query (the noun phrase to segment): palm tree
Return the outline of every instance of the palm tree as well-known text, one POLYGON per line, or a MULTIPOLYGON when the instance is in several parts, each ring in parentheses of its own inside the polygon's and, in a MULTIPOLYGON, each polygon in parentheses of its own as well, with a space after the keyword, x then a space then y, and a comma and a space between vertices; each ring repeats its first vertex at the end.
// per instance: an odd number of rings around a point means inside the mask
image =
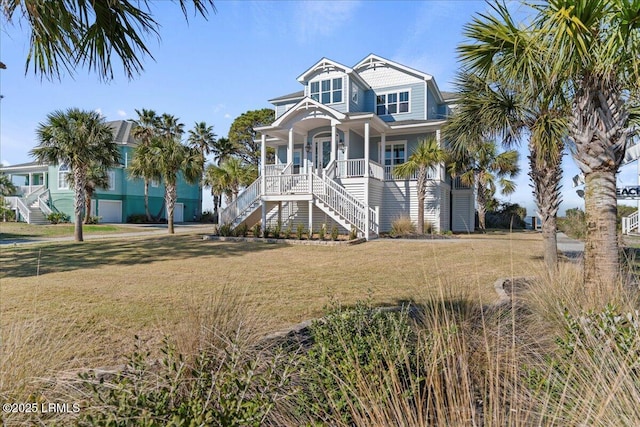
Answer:
MULTIPOLYGON (((85 184, 85 194, 86 192, 85 207, 84 224, 89 224, 91 217, 91 200, 97 188, 105 189, 109 188, 110 183, 109 178, 108 169, 102 165, 94 162, 93 162, 88 166, 85 184)), ((74 178, 72 174, 68 174, 67 177, 70 186, 74 186, 74 178)))
POLYGON ((506 144, 510 145, 524 134, 529 136, 529 157, 530 168, 529 175, 532 179, 538 214, 541 219, 545 262, 550 272, 556 271, 557 263, 557 214, 561 200, 560 188, 562 155, 567 131, 566 122, 563 118, 566 111, 562 103, 555 102, 544 81, 537 82, 531 91, 538 96, 526 95, 513 88, 527 86, 526 82, 505 82, 502 76, 487 76, 484 80, 476 75, 464 72, 459 74, 456 84, 459 96, 454 116, 445 128, 444 137, 450 141, 454 150, 461 149, 482 139, 501 135, 506 144))
POLYGON ((218 165, 222 164, 224 161, 233 156, 237 156, 239 152, 240 148, 229 139, 222 137, 214 141, 212 148, 212 152, 216 161, 217 161, 218 165))
POLYGON ((171 138, 161 137, 153 139, 150 148, 150 158, 152 158, 157 172, 162 178, 165 184, 165 201, 167 209, 168 230, 169 234, 174 234, 174 208, 178 197, 177 192, 177 178, 180 173, 188 183, 195 183, 199 181, 201 177, 202 165, 202 158, 199 152, 182 144, 178 138, 171 138))
MULTIPOLYGON (((112 56, 118 58, 123 67, 126 77, 132 78, 143 71, 143 60, 145 56, 153 57, 145 43, 146 35, 158 35, 159 25, 146 2, 113 2, 70 0, 58 2, 3 1, 1 11, 7 23, 16 21, 20 24, 24 23, 30 32, 30 50, 27 57, 26 70, 32 62, 35 73, 50 78, 60 78, 60 68, 72 74, 80 65, 86 65, 92 71, 97 72, 100 78, 108 80, 113 78, 112 56)), ((206 19, 210 9, 215 12, 214 0, 178 0, 183 13, 187 19, 187 3, 193 3, 194 11, 206 19)))
POLYGON ((143 109, 140 111, 136 109, 138 115, 138 119, 134 124, 132 131, 132 136, 140 142, 134 150, 134 154, 132 162, 128 166, 130 175, 135 178, 139 178, 143 179, 144 185, 144 197, 145 213, 149 223, 152 219, 149 208, 149 184, 152 179, 157 179, 157 174, 154 169, 153 163, 149 153, 149 149, 152 138, 159 136, 160 117, 152 110, 143 109))
POLYGON ((507 195, 515 192, 515 184, 511 179, 519 173, 518 159, 519 155, 515 149, 499 153, 495 141, 479 140, 475 144, 466 146, 461 150, 453 151, 450 159, 449 168, 451 175, 455 177, 459 176, 463 184, 475 187, 479 226, 481 230, 486 230, 486 215, 488 203, 491 201, 499 186, 502 194, 507 195))
POLYGON ((551 88, 555 88, 566 98, 571 109, 569 120, 569 139, 572 156, 585 177, 585 208, 587 227, 584 262, 584 285, 590 289, 609 288, 617 282, 619 271, 619 257, 616 230, 617 203, 615 189, 617 170, 623 158, 630 129, 630 110, 638 98, 638 82, 640 78, 640 14, 636 3, 623 0, 554 0, 535 8, 535 18, 530 26, 522 28, 514 24, 506 6, 497 4, 494 8, 498 16, 482 15, 471 24, 478 30, 473 36, 476 42, 461 48, 463 62, 470 70, 485 75, 493 70, 502 71, 511 77, 518 73, 523 80, 536 81, 538 75, 546 73, 551 88), (535 42, 530 45, 518 43, 530 38, 535 42))
POLYGON ((178 118, 172 115, 164 113, 159 117, 158 127, 159 133, 163 138, 168 139, 177 139, 181 138, 184 133, 184 124, 180 122, 178 118))
POLYGON ((193 148, 198 150, 201 154, 203 158, 203 164, 206 156, 214 152, 214 149, 217 135, 213 131, 213 126, 207 126, 206 122, 195 123, 193 130, 189 130, 188 144, 193 148))
POLYGON ((6 222, 6 215, 9 209, 5 204, 5 200, 4 197, 12 195, 16 193, 17 189, 11 180, 9 176, 3 173, 0 173, 0 211, 2 211, 3 221, 6 222))
POLYGON ((417 182, 416 187, 418 203, 418 219, 417 230, 419 234, 424 234, 424 208, 428 178, 428 170, 433 169, 445 161, 446 157, 446 153, 439 145, 438 141, 433 137, 428 137, 418 141, 418 144, 405 163, 399 165, 394 168, 394 174, 400 178, 408 178, 417 173, 417 182))
POLYGON ((219 166, 209 165, 206 175, 206 178, 209 183, 208 185, 219 194, 224 194, 227 198, 227 203, 231 202, 237 198, 241 188, 250 185, 257 177, 257 169, 254 165, 245 163, 241 158, 231 157, 226 160, 219 166))
POLYGON ((229 175, 221 168, 213 164, 208 164, 204 172, 203 185, 210 188, 211 194, 213 199, 214 213, 214 217, 217 222, 218 208, 221 204, 221 198, 223 194, 227 196, 228 200, 232 199, 232 194, 230 190, 229 175))
POLYGON ((98 164, 104 167, 111 167, 119 164, 120 158, 118 145, 114 142, 111 129, 104 121, 100 114, 94 111, 85 111, 75 108, 71 108, 64 112, 59 110, 49 114, 45 123, 39 124, 36 132, 40 144, 29 153, 40 162, 47 162, 54 165, 63 164, 68 165, 73 175, 74 201, 74 216, 75 220, 74 235, 76 241, 83 241, 82 224, 82 217, 86 195, 85 189, 88 169, 92 163, 98 164))

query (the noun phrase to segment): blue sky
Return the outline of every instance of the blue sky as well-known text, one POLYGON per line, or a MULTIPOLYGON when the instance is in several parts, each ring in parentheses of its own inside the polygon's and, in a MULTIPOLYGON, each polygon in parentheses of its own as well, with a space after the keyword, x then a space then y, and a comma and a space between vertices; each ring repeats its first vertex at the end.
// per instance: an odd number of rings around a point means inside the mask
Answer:
MULTIPOLYGON (((433 75, 441 90, 451 90, 457 67, 455 48, 463 39, 462 28, 475 13, 485 11, 488 6, 484 1, 312 1, 308 2, 288 1, 216 1, 217 13, 210 16, 208 21, 198 17, 185 22, 178 5, 167 1, 151 2, 152 11, 160 26, 161 40, 149 39, 148 43, 155 60, 146 59, 144 72, 130 82, 118 70, 113 81, 105 84, 86 70, 77 70, 75 77, 65 76, 59 81, 42 80, 24 68, 29 45, 26 31, 19 26, 3 26, 0 30, 0 59, 8 68, 0 72, 0 94, 4 95, 0 108, 0 159, 5 165, 31 161, 28 151, 35 146, 35 128, 54 110, 75 107, 99 111, 109 120, 136 118, 135 109, 150 108, 159 113, 167 112, 180 118, 188 130, 198 120, 214 126, 217 136, 226 136, 233 119, 248 110, 271 107, 266 100, 302 89, 296 77, 324 56, 351 67, 369 54, 374 53, 433 75)), ((529 216, 534 214, 533 198, 527 174, 526 153, 521 155, 522 170, 516 193, 504 199, 527 207, 529 216)), ((570 182, 577 169, 567 157, 563 190, 565 200, 561 210, 582 205, 570 182)), ((634 166, 627 166, 619 181, 626 185, 637 184, 634 166)), ((205 196, 205 209, 211 206, 210 196, 205 196)))

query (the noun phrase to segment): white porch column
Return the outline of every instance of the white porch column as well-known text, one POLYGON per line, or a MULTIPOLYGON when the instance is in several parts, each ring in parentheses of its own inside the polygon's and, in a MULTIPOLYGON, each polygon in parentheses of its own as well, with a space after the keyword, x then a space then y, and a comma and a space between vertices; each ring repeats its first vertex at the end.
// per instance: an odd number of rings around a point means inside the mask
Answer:
POLYGON ((336 157, 337 151, 336 130, 336 126, 333 122, 331 128, 331 148, 330 161, 332 162, 336 160, 337 156, 336 157))
POLYGON ((33 192, 32 191, 33 179, 33 173, 31 172, 29 172, 29 193, 33 192))
MULTIPOLYGON (((444 173, 444 169, 442 164, 437 165, 436 174, 440 179, 442 181, 446 180, 445 179, 444 173)), ((442 148, 441 136, 441 132, 439 128, 437 131, 436 129, 436 140, 438 144, 438 147, 442 148)), ((437 205, 440 206, 440 204, 437 205)))
POLYGON ((309 135, 308 131, 305 135, 304 143, 303 148, 303 153, 305 169, 305 172, 308 172, 311 168, 311 161, 310 157, 311 153, 307 151, 307 144, 309 144, 309 135))
MULTIPOLYGON (((266 192, 266 135, 262 133, 261 140, 261 153, 260 164, 261 186, 261 193, 263 196, 266 192)), ((266 209, 266 206, 263 208, 266 209)), ((264 223, 263 226, 264 228, 264 223)))
MULTIPOLYGON (((368 121, 364 123, 364 170, 365 176, 369 177, 370 150, 370 125, 368 121)), ((368 198, 367 201, 368 203, 368 198)))
POLYGON ((381 135, 381 139, 379 149, 379 162, 384 168, 385 163, 385 159, 384 157, 385 153, 386 139, 386 133, 382 133, 381 135))
POLYGON ((294 136, 293 132, 293 128, 289 129, 288 139, 287 160, 287 165, 291 164, 293 162, 294 136))
POLYGON ((267 223, 266 225, 267 219, 267 202, 263 200, 261 203, 261 229, 264 237, 264 232, 266 229, 267 223))
POLYGON ((308 217, 308 230, 313 230, 313 201, 310 200, 308 203, 309 210, 308 217))

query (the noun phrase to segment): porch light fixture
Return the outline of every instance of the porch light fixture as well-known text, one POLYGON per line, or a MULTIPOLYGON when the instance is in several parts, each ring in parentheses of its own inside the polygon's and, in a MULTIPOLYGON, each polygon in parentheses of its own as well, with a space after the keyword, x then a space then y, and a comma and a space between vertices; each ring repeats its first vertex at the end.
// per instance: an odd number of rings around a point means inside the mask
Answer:
POLYGON ((310 153, 311 151, 311 144, 308 140, 307 143, 305 147, 305 149, 306 153, 310 153))
POLYGON ((338 143, 338 149, 342 152, 344 153, 346 148, 346 147, 342 138, 341 137, 338 143))

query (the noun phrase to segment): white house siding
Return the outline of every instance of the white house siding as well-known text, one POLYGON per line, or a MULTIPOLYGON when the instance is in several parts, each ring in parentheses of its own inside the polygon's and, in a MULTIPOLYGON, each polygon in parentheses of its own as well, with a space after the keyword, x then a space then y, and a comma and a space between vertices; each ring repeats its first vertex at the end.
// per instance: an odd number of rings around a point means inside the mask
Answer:
MULTIPOLYGON (((418 215, 418 209, 416 185, 416 181, 410 181, 401 180, 397 181, 385 181, 382 196, 382 205, 380 215, 380 231, 389 231, 394 220, 403 216, 409 216, 416 223, 418 215)), ((437 182, 431 181, 428 184, 425 202, 425 220, 432 224, 437 232, 440 230, 440 211, 439 207, 440 197, 440 187, 437 182)))
POLYGON ((460 191, 452 191, 452 231, 457 232, 469 232, 474 230, 475 224, 475 215, 473 193, 471 190, 464 190, 460 191))
MULTIPOLYGON (((295 234, 298 224, 302 224, 306 232, 308 225, 308 213, 309 201, 292 201, 290 202, 282 202, 282 211, 281 216, 282 222, 281 226, 283 231, 290 227, 295 234)), ((325 223, 328 235, 335 224, 338 228, 340 233, 345 234, 350 232, 338 224, 322 210, 313 205, 313 228, 316 233, 325 223)), ((278 209, 277 205, 269 210, 267 216, 267 225, 273 229, 278 224, 278 209)))
POLYGON ((449 185, 440 182, 440 230, 450 230, 450 189, 449 185))
POLYGON ((365 202, 365 189, 367 178, 349 178, 345 179, 339 180, 339 182, 346 190, 360 201, 365 202))

